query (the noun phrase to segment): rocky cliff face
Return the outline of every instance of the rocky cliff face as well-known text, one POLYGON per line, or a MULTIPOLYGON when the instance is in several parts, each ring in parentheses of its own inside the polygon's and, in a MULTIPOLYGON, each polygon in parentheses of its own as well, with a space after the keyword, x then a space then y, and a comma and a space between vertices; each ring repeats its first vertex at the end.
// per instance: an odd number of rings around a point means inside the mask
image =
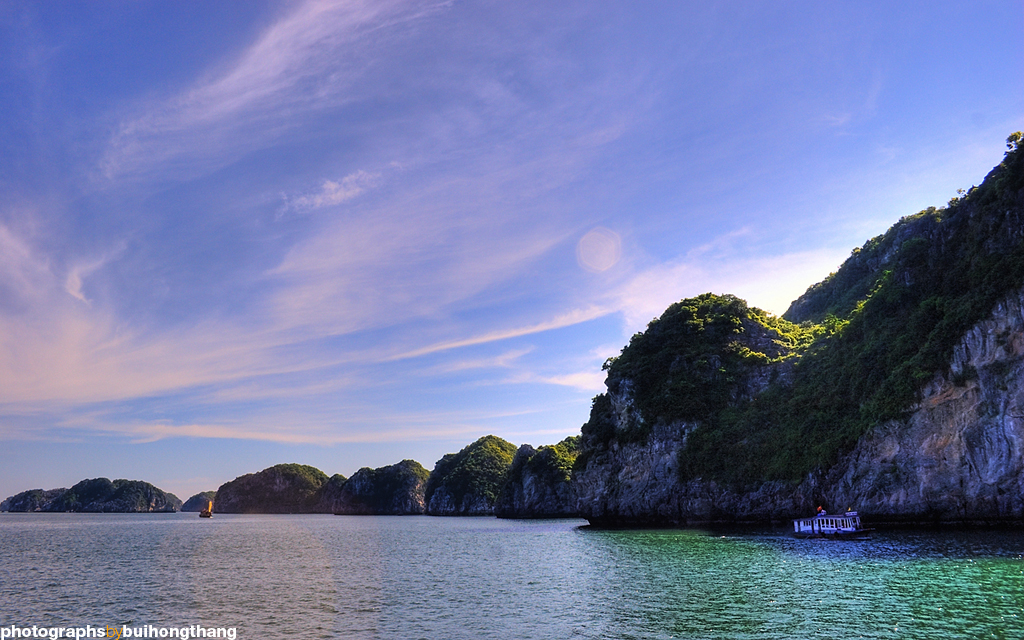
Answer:
POLYGON ((907 421, 892 421, 872 431, 858 443, 857 447, 823 478, 821 495, 835 506, 853 505, 880 520, 935 521, 987 521, 1024 519, 1024 289, 998 304, 990 318, 973 327, 956 346, 949 373, 937 375, 925 389, 922 400, 907 421))
POLYGON ((207 491, 193 495, 184 503, 180 509, 183 512, 199 512, 205 510, 210 502, 216 501, 216 491, 207 491))
MULTIPOLYGON (((783 482, 765 482, 752 491, 739 491, 712 481, 696 480, 682 482, 679 471, 679 458, 693 425, 682 423, 656 425, 645 442, 613 442, 607 447, 591 455, 585 466, 574 473, 572 482, 576 500, 576 512, 593 524, 607 526, 681 525, 714 522, 761 522, 813 512, 813 499, 803 491, 783 482)), ((613 397, 613 404, 624 406, 623 398, 613 397)))
POLYGON ((424 467, 414 460, 404 460, 400 463, 375 469, 367 468, 360 469, 346 481, 338 482, 329 482, 324 488, 321 499, 322 510, 340 515, 416 515, 425 513, 425 491, 429 473, 424 467))
MULTIPOLYGON (((777 520, 811 514, 819 504, 834 512, 851 507, 873 522, 937 523, 1010 522, 1024 521, 1024 289, 1000 303, 989 318, 972 328, 956 346, 949 373, 936 375, 907 419, 890 421, 873 429, 830 470, 812 474, 796 486, 785 482, 764 482, 744 491, 703 480, 681 481, 678 467, 679 455, 693 426, 685 423, 656 426, 645 443, 613 443, 605 449, 594 453, 573 478, 578 512, 596 525, 690 524, 708 522, 753 522, 777 520)), ((622 420, 632 404, 627 385, 624 394, 611 394, 612 421, 622 420)))
POLYGON ((279 464, 257 473, 244 475, 222 485, 217 491, 217 500, 213 509, 218 513, 319 513, 320 489, 329 480, 321 470, 307 465, 291 464, 279 464))
POLYGON ((493 515, 495 502, 501 488, 504 484, 516 450, 515 445, 490 434, 478 440, 454 454, 447 454, 438 461, 430 475, 425 492, 426 510, 428 515, 465 516, 493 515))
POLYGON ((500 518, 547 518, 574 517, 576 513, 576 501, 571 482, 571 471, 578 454, 579 436, 565 439, 561 443, 536 449, 528 444, 521 445, 512 461, 506 482, 499 495, 494 508, 494 514, 500 518))
POLYGON ((839 270, 801 295, 781 320, 758 315, 728 296, 704 296, 679 302, 634 339, 608 367, 607 394, 596 397, 573 480, 581 516, 603 524, 655 524, 782 519, 811 513, 818 504, 832 511, 851 507, 878 521, 929 522, 1024 521, 1024 319, 1024 151, 1014 133, 1003 161, 978 185, 939 209, 933 207, 905 218, 855 251, 839 270), (756 339, 757 324, 771 344, 787 342, 792 351, 775 355, 756 339))
POLYGON ((765 483, 754 492, 734 490, 711 481, 683 479, 679 465, 690 438, 703 421, 712 422, 723 409, 748 402, 772 385, 788 385, 792 372, 792 351, 780 325, 770 326, 764 314, 733 297, 707 294, 675 304, 643 334, 637 334, 610 369, 606 393, 596 397, 581 437, 581 450, 572 478, 577 513, 598 525, 648 525, 727 520, 763 520, 782 510, 794 510, 792 491, 785 483, 765 483), (701 415, 690 420, 674 416, 701 415))

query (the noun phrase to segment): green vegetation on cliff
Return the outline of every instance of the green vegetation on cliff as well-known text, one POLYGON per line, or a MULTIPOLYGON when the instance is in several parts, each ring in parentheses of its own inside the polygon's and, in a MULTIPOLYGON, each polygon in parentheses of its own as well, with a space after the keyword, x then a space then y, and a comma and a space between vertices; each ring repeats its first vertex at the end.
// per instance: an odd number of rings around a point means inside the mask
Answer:
POLYGON ((341 515, 406 515, 421 514, 425 511, 424 492, 430 474, 419 462, 407 459, 396 464, 374 469, 368 467, 360 468, 346 482, 342 476, 335 476, 324 488, 321 502, 328 507, 328 511, 341 515), (334 478, 341 478, 341 482, 336 482, 334 478))
POLYGON ((28 512, 47 511, 49 506, 61 495, 68 490, 65 488, 48 490, 37 489, 24 491, 9 497, 0 503, 0 511, 19 512, 28 512))
MULTIPOLYGON (((580 435, 566 438, 554 445, 541 446, 537 449, 537 453, 529 458, 524 465, 525 470, 531 473, 545 483, 553 485, 562 482, 568 482, 576 459, 579 453, 580 435)), ((509 476, 515 475, 514 467, 509 476)))
POLYGON ((606 361, 607 385, 611 393, 619 393, 624 385, 629 384, 639 412, 633 415, 635 424, 620 425, 619 440, 626 441, 645 439, 654 423, 703 420, 715 414, 743 392, 736 386, 758 368, 788 359, 807 347, 818 333, 817 328, 799 326, 747 305, 743 300, 730 295, 716 295, 708 293, 672 305, 643 332, 635 334, 619 356, 606 361))
POLYGON ((607 363, 609 395, 634 399, 636 410, 615 412, 608 395, 595 397, 590 419, 583 429, 585 446, 581 461, 614 438, 621 442, 644 441, 654 424, 690 423, 691 427, 679 461, 683 479, 702 477, 734 484, 753 484, 765 480, 798 480, 813 469, 829 466, 873 425, 904 417, 917 401, 923 385, 938 373, 947 372, 954 345, 1005 296, 1024 287, 1024 156, 1020 134, 1013 134, 1005 158, 978 187, 963 191, 944 208, 931 208, 904 219, 854 252, 839 270, 801 296, 781 319, 772 317, 730 296, 705 295, 675 303, 644 332, 635 335, 619 357, 607 363), (624 416, 635 424, 619 424, 624 416))
POLYGON ((575 514, 575 509, 570 483, 574 464, 579 453, 580 435, 566 438, 557 444, 535 448, 527 444, 520 446, 514 457, 504 485, 495 504, 494 513, 501 518, 567 517, 575 514))
POLYGON ((328 477, 320 470, 311 466, 291 463, 276 465, 254 474, 246 474, 224 484, 217 491, 217 500, 214 506, 215 512, 226 513, 311 513, 317 511, 321 488, 327 483, 328 477))
POLYGON ((516 446, 492 434, 481 438, 454 454, 446 454, 437 462, 426 486, 425 497, 428 513, 458 515, 466 511, 471 503, 485 503, 489 509, 493 506, 504 483, 516 450, 516 446), (445 500, 439 500, 443 493, 445 500))
POLYGON ((192 496, 184 503, 180 509, 183 512, 199 512, 205 510, 210 502, 216 501, 216 491, 205 491, 192 496))
POLYGON ((89 512, 174 512, 183 505, 175 495, 163 491, 148 482, 120 479, 94 478, 81 481, 69 489, 33 490, 20 493, 3 501, 0 509, 8 511, 89 512))
POLYGON ((508 473, 507 483, 502 493, 511 488, 509 485, 521 484, 524 475, 529 474, 544 485, 553 486, 570 481, 573 468, 579 455, 581 436, 570 436, 553 445, 543 445, 535 449, 526 444, 516 453, 508 473), (529 455, 522 455, 527 451, 529 455))

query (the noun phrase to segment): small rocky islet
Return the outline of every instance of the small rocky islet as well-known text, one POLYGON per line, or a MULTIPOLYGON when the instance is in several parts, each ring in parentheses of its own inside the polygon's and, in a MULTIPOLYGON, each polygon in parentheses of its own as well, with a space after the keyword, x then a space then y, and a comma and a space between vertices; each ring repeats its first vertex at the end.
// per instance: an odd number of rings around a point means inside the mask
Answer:
POLYGON ((301 464, 283 464, 240 477, 185 502, 142 481, 92 479, 66 489, 25 491, 0 502, 4 511, 169 511, 201 508, 212 500, 219 513, 335 513, 345 515, 494 515, 507 518, 582 517, 597 525, 630 526, 771 522, 806 515, 821 505, 833 511, 851 507, 875 523, 942 524, 1024 524, 1024 149, 1020 132, 1008 137, 1005 159, 978 186, 958 193, 947 205, 907 216, 854 251, 835 273, 809 289, 777 318, 733 296, 706 294, 676 302, 605 364, 607 390, 595 397, 581 434, 547 446, 515 445, 490 434, 438 461, 431 473, 412 459, 376 469, 364 468, 347 478, 301 464))
POLYGON ((206 509, 212 502, 216 500, 216 491, 205 491, 194 495, 187 499, 180 508, 180 512, 200 512, 206 509))

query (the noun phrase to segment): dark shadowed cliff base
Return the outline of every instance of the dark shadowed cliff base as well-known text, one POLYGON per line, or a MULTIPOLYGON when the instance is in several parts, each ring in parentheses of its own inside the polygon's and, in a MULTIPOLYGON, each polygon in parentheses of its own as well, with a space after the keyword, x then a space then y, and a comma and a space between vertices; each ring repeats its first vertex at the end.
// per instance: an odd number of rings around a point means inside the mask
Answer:
POLYGON ((579 436, 564 439, 558 444, 536 448, 526 444, 520 446, 514 457, 505 482, 495 504, 494 513, 498 518, 562 518, 575 516, 575 499, 571 482, 572 468, 578 454, 579 436))

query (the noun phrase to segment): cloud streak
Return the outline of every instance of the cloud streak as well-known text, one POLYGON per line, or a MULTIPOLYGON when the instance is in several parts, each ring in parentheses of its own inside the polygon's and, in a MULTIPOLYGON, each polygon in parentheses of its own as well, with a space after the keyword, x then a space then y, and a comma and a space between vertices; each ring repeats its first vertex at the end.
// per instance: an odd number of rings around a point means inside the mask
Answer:
POLYGON ((460 348, 502 341, 518 337, 535 334, 583 323, 607 315, 609 310, 598 307, 591 307, 583 309, 576 309, 542 322, 522 327, 499 330, 471 337, 438 343, 426 346, 389 357, 387 361, 396 361, 410 359, 460 348))
POLYGON ((352 101, 352 84, 368 70, 364 49, 379 46, 377 41, 389 27, 428 16, 446 7, 449 2, 417 2, 413 0, 307 0, 266 29, 259 38, 235 59, 222 65, 194 86, 176 96, 146 104, 119 125, 100 164, 107 179, 150 176, 156 171, 195 176, 237 158, 242 152, 258 149, 294 129, 303 116, 352 101))
POLYGON ((360 170, 344 177, 337 181, 325 180, 317 191, 292 198, 285 197, 285 210, 305 212, 339 204, 356 197, 379 184, 381 173, 370 173, 360 170))

